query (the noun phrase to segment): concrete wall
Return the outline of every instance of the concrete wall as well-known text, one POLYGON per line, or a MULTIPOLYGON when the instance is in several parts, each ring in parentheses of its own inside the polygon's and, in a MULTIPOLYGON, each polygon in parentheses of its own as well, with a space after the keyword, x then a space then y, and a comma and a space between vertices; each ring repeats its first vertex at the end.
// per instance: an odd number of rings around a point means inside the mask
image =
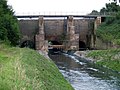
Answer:
POLYGON ((86 44, 86 35, 87 35, 89 31, 93 30, 93 28, 90 28, 93 26, 89 24, 91 23, 94 24, 93 21, 93 20, 88 21, 90 20, 88 19, 80 19, 78 20, 74 20, 75 30, 76 32, 74 33, 79 33, 80 36, 79 37, 80 41, 84 41, 86 44))
MULTIPOLYGON (((66 20, 62 19, 45 19, 44 22, 45 38, 47 40, 59 40, 61 36, 62 35, 64 34, 62 33, 66 33, 67 29, 67 20, 65 19, 66 20)), ((37 20, 19 20, 19 24, 21 33, 22 33, 22 37, 21 42, 25 41, 26 40, 32 40, 34 43, 34 37, 37 33, 39 29, 39 23, 38 25, 39 21, 37 20)), ((90 23, 93 25, 94 24, 93 22, 94 20, 89 21, 89 19, 75 19, 74 22, 75 29, 75 33, 80 35, 80 41, 82 41, 86 43, 87 39, 86 41, 86 36, 90 30, 92 30, 90 23)))
POLYGON ((21 43, 26 40, 30 40, 34 42, 34 37, 38 31, 39 27, 38 24, 38 20, 20 20, 19 22, 19 26, 21 34, 22 34, 21 39, 21 43))
POLYGON ((64 20, 45 20, 44 23, 45 35, 47 40, 58 40, 62 34, 63 34, 65 30, 64 25, 65 24, 64 20))

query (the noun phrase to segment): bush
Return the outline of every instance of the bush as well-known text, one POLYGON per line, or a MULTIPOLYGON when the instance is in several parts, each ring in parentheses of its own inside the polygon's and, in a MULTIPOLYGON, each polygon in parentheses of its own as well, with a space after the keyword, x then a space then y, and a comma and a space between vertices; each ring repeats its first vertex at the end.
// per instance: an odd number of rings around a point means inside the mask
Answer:
POLYGON ((18 26, 19 28, 18 24, 17 19, 14 15, 13 9, 9 6, 7 5, 7 1, 5 0, 1 0, 0 3, 0 40, 9 41, 11 45, 15 45, 18 44, 20 37, 20 32, 18 26))
POLYGON ((98 37, 102 40, 106 42, 110 42, 118 45, 120 37, 120 27, 119 29, 120 25, 119 22, 120 22, 119 18, 118 21, 116 18, 113 22, 109 22, 109 20, 105 22, 101 25, 100 25, 96 31, 98 37))

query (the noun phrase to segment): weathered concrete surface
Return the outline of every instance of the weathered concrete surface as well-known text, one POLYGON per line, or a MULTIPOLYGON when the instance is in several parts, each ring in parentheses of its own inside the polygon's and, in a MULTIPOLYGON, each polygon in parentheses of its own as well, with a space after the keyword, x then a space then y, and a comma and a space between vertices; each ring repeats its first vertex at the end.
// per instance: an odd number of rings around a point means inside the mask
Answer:
POLYGON ((95 19, 84 18, 82 19, 73 19, 73 17, 71 16, 67 19, 49 19, 39 18, 39 20, 19 20, 19 22, 20 30, 22 34, 21 43, 22 43, 27 40, 31 40, 34 44, 36 42, 37 45, 36 45, 37 49, 41 47, 45 44, 43 44, 45 40, 52 41, 57 41, 63 44, 65 40, 69 41, 67 45, 65 43, 65 45, 71 49, 75 48, 79 49, 80 44, 79 41, 83 41, 81 42, 85 43, 86 47, 94 47, 95 42, 95 38, 96 34, 95 31, 97 27, 101 22, 100 23, 100 18, 95 20, 95 19), (39 42, 40 45, 37 44, 39 42), (41 45, 40 43, 41 41, 41 45), (68 36, 65 36, 66 35, 68 36))
MULTIPOLYGON (((56 36, 60 35, 64 32, 66 32, 67 28, 67 22, 68 21, 59 19, 55 20, 51 20, 47 19, 49 20, 44 20, 44 27, 46 38, 50 36, 56 36)), ((20 20, 19 22, 20 30, 23 36, 25 35, 29 36, 33 35, 33 34, 38 32, 39 29, 38 22, 39 24, 38 20, 20 20)), ((80 35, 81 40, 83 40, 83 37, 85 40, 85 34, 87 34, 87 33, 90 28, 89 25, 88 27, 89 22, 88 20, 80 19, 78 20, 77 18, 75 21, 74 19, 75 33, 79 33, 80 35)), ((93 21, 92 19, 91 21, 93 21)))
POLYGON ((30 40, 34 42, 34 38, 39 29, 38 22, 40 21, 36 20, 20 20, 19 22, 19 26, 21 34, 22 34, 21 39, 21 43, 27 40, 30 40))
POLYGON ((48 42, 49 41, 45 40, 45 36, 44 25, 44 21, 43 17, 39 17, 39 30, 35 37, 35 43, 36 47, 35 45, 36 50, 41 50, 42 52, 46 52, 47 54, 48 48, 48 42))
POLYGON ((74 20, 72 16, 70 16, 68 17, 67 26, 67 34, 66 32, 67 37, 66 40, 67 40, 66 45, 66 47, 67 45, 66 50, 79 50, 79 34, 76 34, 75 31, 75 27, 74 20))

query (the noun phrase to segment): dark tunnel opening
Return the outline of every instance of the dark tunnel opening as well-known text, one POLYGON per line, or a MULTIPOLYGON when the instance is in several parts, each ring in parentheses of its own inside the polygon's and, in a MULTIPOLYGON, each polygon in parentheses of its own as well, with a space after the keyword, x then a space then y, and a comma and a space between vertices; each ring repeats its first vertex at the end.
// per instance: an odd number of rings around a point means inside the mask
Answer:
POLYGON ((62 50, 62 49, 54 47, 50 48, 52 47, 49 47, 49 45, 61 45, 63 44, 57 41, 49 41, 48 49, 49 50, 48 54, 60 54, 62 50))
POLYGON ((83 41, 79 41, 79 50, 86 50, 86 45, 83 41))
POLYGON ((56 41, 50 41, 51 45, 62 45, 60 42, 56 41))
POLYGON ((29 40, 27 40, 23 42, 20 46, 22 48, 27 47, 28 48, 35 49, 35 45, 33 41, 29 40))

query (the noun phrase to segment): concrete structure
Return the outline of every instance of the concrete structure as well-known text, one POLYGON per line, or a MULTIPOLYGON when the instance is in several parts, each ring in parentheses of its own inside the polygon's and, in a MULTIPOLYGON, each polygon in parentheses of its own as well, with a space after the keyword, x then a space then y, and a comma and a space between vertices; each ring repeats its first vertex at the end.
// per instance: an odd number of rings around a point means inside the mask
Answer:
MULTIPOLYGON (((24 47, 24 42, 29 41, 33 44, 35 49, 40 50, 47 50, 48 48, 48 42, 52 42, 54 46, 55 45, 63 45, 65 50, 78 50, 84 48, 95 48, 96 35, 96 31, 95 31, 97 27, 101 24, 101 21, 103 17, 91 16, 93 17, 85 17, 85 16, 81 18, 82 17, 72 15, 64 16, 65 15, 61 16, 60 15, 56 16, 39 16, 39 18, 37 19, 23 19, 19 20, 19 24, 21 33, 22 34, 21 41, 21 45, 23 45, 24 47)), ((20 18, 19 16, 18 18, 20 18)), ((26 18, 25 16, 24 18, 26 18)))
POLYGON ((38 50, 47 51, 48 49, 48 41, 46 40, 45 39, 44 24, 44 22, 43 17, 39 17, 39 29, 35 36, 35 42, 34 40, 35 44, 35 49, 38 50))

